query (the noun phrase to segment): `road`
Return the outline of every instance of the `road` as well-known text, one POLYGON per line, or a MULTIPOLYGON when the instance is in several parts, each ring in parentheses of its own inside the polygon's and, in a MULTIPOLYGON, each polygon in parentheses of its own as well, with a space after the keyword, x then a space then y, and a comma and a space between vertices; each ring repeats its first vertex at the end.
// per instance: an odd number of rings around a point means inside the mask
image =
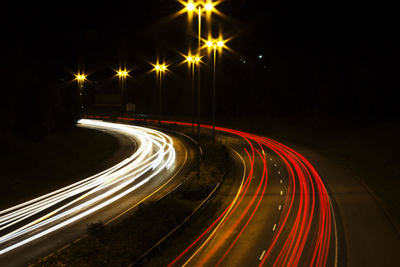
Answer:
MULTIPOLYGON (((397 232, 393 230, 385 215, 368 193, 351 176, 321 157, 303 149, 302 154, 278 142, 265 137, 225 128, 217 127, 218 138, 230 148, 234 164, 230 173, 235 181, 224 198, 217 213, 210 214, 194 235, 187 235, 184 228, 180 234, 183 238, 184 248, 168 255, 170 266, 346 266, 394 266, 399 263, 400 240, 397 232), (303 155, 312 159, 311 164, 303 155)), ((86 224, 100 220, 110 223, 123 214, 132 212, 132 208, 148 198, 160 198, 180 184, 188 158, 194 159, 194 155, 177 137, 172 139, 160 132, 146 128, 137 127, 141 131, 134 138, 138 148, 132 160, 142 158, 125 170, 128 162, 108 173, 111 177, 94 176, 72 187, 20 206, 0 212, 0 227, 6 227, 7 233, 1 232, 0 247, 0 266, 16 266, 23 265, 51 252, 80 237, 86 230, 86 224), (153 149, 141 158, 140 148, 147 140, 153 149), (103 207, 101 206, 127 190, 134 190, 103 207), (113 191, 114 185, 118 187, 131 179, 129 186, 113 191), (134 178, 140 171, 141 165, 148 170, 139 178, 134 178), (72 197, 64 193, 70 189, 79 191, 72 197), (50 197, 53 210, 47 210, 46 199, 50 197), (86 182, 95 184, 81 189, 86 182), (25 214, 33 218, 26 222, 25 214), (35 209, 40 209, 34 214, 30 214, 35 209), (147 139, 140 134, 150 135, 147 139), (170 163, 175 156, 174 165, 170 163), (54 197, 59 202, 53 203, 54 197), (65 218, 57 217, 66 214, 65 218), (86 206, 82 203, 91 203, 86 206), (73 210, 78 207, 83 209, 73 210)), ((105 127, 94 121, 84 121, 87 127, 105 127)), ((164 125, 169 123, 191 127, 189 123, 163 121, 164 125)), ((203 131, 207 131, 212 127, 202 124, 203 131)), ((129 135, 120 133, 125 137, 125 142, 129 139, 129 135)), ((117 124, 121 127, 136 128, 117 124)))
MULTIPOLYGON (((400 233, 393 224, 393 221, 384 210, 381 202, 374 197, 373 193, 361 182, 362 180, 351 170, 342 165, 327 158, 308 148, 297 145, 291 145, 303 155, 307 157, 312 164, 317 167, 320 174, 324 179, 333 196, 338 211, 337 215, 339 238, 339 253, 340 257, 339 266, 398 266, 400 262, 400 233)), ((380 182, 379 176, 375 178, 380 182)))
MULTIPOLYGON (((376 201, 369 191, 350 170, 304 147, 296 147, 296 151, 280 143, 265 137, 220 127, 216 127, 218 139, 231 148, 234 163, 230 175, 236 184, 229 193, 223 192, 225 200, 222 204, 217 201, 209 206, 221 205, 220 211, 214 217, 199 215, 195 228, 183 229, 177 239, 169 242, 173 247, 175 242, 182 242, 183 249, 176 251, 169 249, 160 256, 168 260, 170 266, 399 266, 400 235, 378 201, 376 201)), ((163 124, 173 124, 190 127, 190 123, 163 120, 163 124)), ((202 125, 202 132, 211 130, 209 125, 202 125)))
MULTIPOLYGON (((207 216, 198 215, 192 228, 183 229, 175 239, 171 239, 163 248, 167 248, 162 257, 169 261, 169 266, 328 266, 397 266, 400 261, 400 235, 379 204, 364 185, 347 169, 306 148, 296 146, 296 150, 268 138, 217 126, 218 139, 230 148, 234 164, 231 166, 229 188, 221 189, 223 201, 215 200, 214 205, 219 205, 219 211, 213 215, 207 213, 207 208, 203 211, 207 216), (183 243, 183 250, 175 251, 176 242, 183 243)), ((174 124, 191 128, 191 123, 171 121, 162 121, 163 124, 174 124)), ((203 131, 208 131, 212 128, 208 125, 201 125, 203 131)), ((124 121, 135 121, 131 118, 117 118, 124 121)))
POLYGON ((106 131, 118 136, 121 142, 136 148, 132 150, 130 155, 119 163, 97 174, 65 187, 32 200, 9 208, 0 212, 0 266, 24 266, 50 253, 67 245, 81 237, 86 233, 87 224, 99 221, 109 224, 127 213, 133 212, 133 208, 144 201, 158 199, 172 190, 182 182, 189 163, 194 156, 192 147, 180 138, 172 137, 156 130, 147 128, 92 120, 81 120, 78 125, 85 127, 106 131))
POLYGON ((311 164, 302 156, 288 147, 273 140, 264 137, 224 128, 218 127, 219 137, 225 144, 229 144, 235 156, 236 165, 241 165, 243 171, 240 183, 236 191, 228 197, 221 212, 215 216, 215 220, 200 231, 197 236, 192 238, 192 242, 171 261, 169 266, 263 266, 295 266, 299 265, 336 266, 338 261, 338 241, 335 214, 330 197, 321 178, 311 164))

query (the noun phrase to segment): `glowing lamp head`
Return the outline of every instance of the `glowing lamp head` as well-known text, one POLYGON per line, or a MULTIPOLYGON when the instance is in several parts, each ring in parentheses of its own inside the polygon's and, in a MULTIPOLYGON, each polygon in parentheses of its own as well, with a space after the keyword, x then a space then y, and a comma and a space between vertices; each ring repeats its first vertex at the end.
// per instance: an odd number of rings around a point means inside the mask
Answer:
POLYGON ((74 75, 76 76, 76 80, 79 82, 84 82, 82 81, 86 80, 86 75, 82 74, 76 74, 78 75, 74 75))
POLYGON ((217 44, 218 47, 223 47, 224 46, 224 42, 222 41, 218 41, 217 44))
POLYGON ((214 5, 212 3, 208 3, 204 5, 204 9, 207 11, 212 11, 214 9, 214 5))
POLYGON ((155 70, 159 71, 161 68, 161 66, 160 65, 156 65, 155 68, 155 70))
POLYGON ((117 76, 120 78, 126 78, 128 76, 128 72, 125 68, 124 70, 119 69, 117 72, 117 76))
POLYGON ((214 45, 212 41, 207 41, 206 43, 207 47, 211 48, 212 46, 213 48, 213 44, 214 45))
POLYGON ((162 65, 161 68, 162 71, 165 71, 166 70, 166 66, 164 65, 162 65))
POLYGON ((193 61, 193 57, 192 56, 188 56, 187 59, 188 62, 192 62, 193 61))
POLYGON ((195 10, 196 8, 195 4, 192 2, 188 2, 186 5, 186 10, 189 12, 191 12, 195 10))

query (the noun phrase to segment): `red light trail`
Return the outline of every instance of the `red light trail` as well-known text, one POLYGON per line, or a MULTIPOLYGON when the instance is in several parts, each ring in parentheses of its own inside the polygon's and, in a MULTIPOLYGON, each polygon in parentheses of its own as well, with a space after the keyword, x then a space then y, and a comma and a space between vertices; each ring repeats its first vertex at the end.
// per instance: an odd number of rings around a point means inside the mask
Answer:
MULTIPOLYGON (((266 151, 277 156, 285 167, 287 178, 287 191, 284 196, 282 190, 280 194, 285 197, 279 219, 274 226, 272 239, 266 239, 263 253, 259 260, 258 266, 296 266, 303 263, 312 266, 326 266, 329 259, 334 259, 336 266, 337 252, 330 246, 336 242, 331 234, 335 229, 333 210, 328 193, 320 176, 308 160, 292 149, 278 142, 268 138, 236 130, 220 127, 214 128, 222 133, 232 134, 242 138, 250 149, 242 148, 248 165, 248 172, 235 198, 214 221, 195 237, 191 244, 170 262, 169 266, 192 264, 196 261, 196 265, 204 265, 212 258, 218 258, 216 265, 222 264, 252 221, 257 212, 263 212, 259 208, 262 201, 269 191, 269 173, 267 163, 266 151), (253 178, 256 161, 263 166, 259 181, 253 178), (255 190, 248 190, 255 180, 259 183, 254 185, 255 190), (244 208, 237 208, 242 204, 244 208)), ((191 123, 171 121, 162 121, 163 124, 173 124, 192 127, 191 123)), ((201 125, 202 128, 213 129, 211 125, 201 125)), ((131 118, 117 118, 121 120, 136 120, 131 118)))

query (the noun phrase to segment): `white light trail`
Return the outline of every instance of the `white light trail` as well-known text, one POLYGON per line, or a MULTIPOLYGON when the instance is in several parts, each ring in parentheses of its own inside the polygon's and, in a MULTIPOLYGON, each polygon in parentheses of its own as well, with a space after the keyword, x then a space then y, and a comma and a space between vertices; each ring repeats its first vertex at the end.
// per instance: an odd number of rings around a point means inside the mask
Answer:
POLYGON ((78 123, 82 126, 99 128, 118 132, 128 136, 135 140, 137 144, 137 149, 131 156, 112 167, 106 170, 68 186, 34 199, 4 210, 0 212, 0 256, 12 250, 68 225, 116 201, 144 185, 164 169, 169 169, 175 161, 175 152, 172 139, 163 133, 149 128, 91 120, 82 119, 78 123), (139 179, 139 182, 134 182, 139 179))

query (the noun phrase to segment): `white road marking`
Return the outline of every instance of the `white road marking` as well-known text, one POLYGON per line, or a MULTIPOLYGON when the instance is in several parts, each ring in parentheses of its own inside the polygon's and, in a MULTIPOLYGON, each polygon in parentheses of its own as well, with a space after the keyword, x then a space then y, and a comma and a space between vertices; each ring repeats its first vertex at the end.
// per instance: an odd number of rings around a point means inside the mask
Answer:
POLYGON ((283 182, 281 178, 280 181, 281 185, 283 182))
POLYGON ((281 189, 280 194, 281 195, 283 195, 283 191, 281 189))
POLYGON ((277 167, 277 164, 275 162, 274 166, 277 167))
POLYGON ((266 252, 264 249, 259 259, 260 262, 263 258, 266 252))
POLYGON ((278 171, 278 174, 280 174, 280 171, 278 171))
POLYGON ((279 212, 280 211, 282 206, 281 207, 281 203, 278 208, 279 212))
POLYGON ((277 224, 274 224, 272 231, 275 231, 276 229, 277 224))
POLYGON ((270 158, 270 161, 272 161, 272 158, 270 158))

